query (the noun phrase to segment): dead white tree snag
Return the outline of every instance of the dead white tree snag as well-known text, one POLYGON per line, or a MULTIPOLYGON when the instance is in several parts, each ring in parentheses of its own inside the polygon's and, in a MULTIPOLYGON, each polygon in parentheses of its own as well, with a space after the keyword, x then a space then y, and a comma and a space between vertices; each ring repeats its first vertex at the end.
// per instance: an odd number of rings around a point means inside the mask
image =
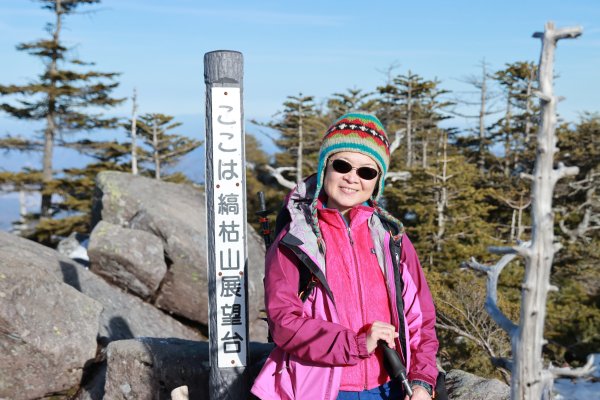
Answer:
POLYGON ((537 154, 532 183, 532 234, 531 243, 526 254, 526 263, 525 278, 522 293, 520 320, 516 341, 513 345, 514 363, 511 388, 511 399, 538 399, 551 397, 552 375, 543 373, 542 358, 542 346, 546 343, 543 337, 547 295, 550 288, 550 273, 555 252, 560 249, 560 244, 554 241, 554 218, 552 210, 552 199, 556 182, 563 177, 577 174, 578 167, 565 168, 561 163, 557 169, 554 168, 554 156, 557 151, 556 124, 556 104, 558 100, 553 93, 553 72, 554 54, 558 40, 566 38, 577 38, 583 30, 579 27, 555 29, 553 22, 547 22, 543 33, 539 32, 532 35, 543 40, 538 72, 541 113, 541 125, 538 132, 537 143, 537 154))
POLYGON ((532 36, 542 39, 542 48, 539 66, 539 90, 536 94, 541 100, 541 123, 537 137, 537 155, 533 175, 527 176, 532 179, 532 233, 530 242, 514 248, 495 248, 490 251, 499 254, 517 254, 525 259, 525 276, 523 284, 519 326, 514 324, 497 308, 496 298, 497 278, 504 265, 512 259, 506 255, 495 267, 485 268, 473 261, 470 265, 488 273, 488 301, 487 308, 495 321, 510 334, 513 353, 511 387, 511 399, 528 400, 548 399, 552 397, 553 378, 561 371, 543 368, 542 348, 545 343, 543 335, 548 291, 557 289, 550 285, 550 273, 554 255, 560 248, 560 244, 554 241, 554 218, 552 210, 552 201, 554 189, 558 180, 564 177, 577 174, 578 167, 566 167, 560 164, 554 169, 554 156, 557 151, 556 124, 556 104, 559 100, 553 93, 553 69, 554 53, 559 39, 578 37, 583 30, 579 27, 556 29, 553 23, 548 22, 543 33, 536 33, 532 36))
POLYGON ((132 102, 132 108, 131 131, 131 154, 132 172, 133 176, 138 174, 137 145, 137 93, 135 87, 133 91, 132 102))

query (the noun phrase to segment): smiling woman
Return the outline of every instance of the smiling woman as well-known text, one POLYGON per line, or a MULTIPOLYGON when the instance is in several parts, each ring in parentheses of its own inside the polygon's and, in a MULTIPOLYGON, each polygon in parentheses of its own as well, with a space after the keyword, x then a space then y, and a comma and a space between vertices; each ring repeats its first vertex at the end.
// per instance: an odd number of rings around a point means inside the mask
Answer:
POLYGON ((348 211, 355 206, 363 203, 369 199, 373 194, 377 183, 375 179, 379 173, 375 163, 369 156, 355 152, 341 152, 335 154, 330 158, 326 168, 323 187, 328 197, 327 206, 338 210, 349 223, 348 211), (353 165, 358 165, 361 167, 353 167, 353 165))
POLYGON ((359 398, 400 399, 407 398, 401 384, 389 376, 385 368, 382 345, 396 350, 406 368, 413 400, 426 400, 431 398, 438 373, 435 362, 438 344, 435 332, 435 312, 429 289, 415 251, 400 222, 379 205, 390 160, 389 141, 381 123, 373 114, 349 113, 336 120, 326 132, 320 149, 317 173, 298 185, 287 197, 284 213, 289 213, 289 221, 270 247, 265 260, 265 302, 271 335, 276 345, 255 382, 251 392, 262 399, 355 399, 359 398), (299 290, 300 276, 311 276, 310 285, 299 290))

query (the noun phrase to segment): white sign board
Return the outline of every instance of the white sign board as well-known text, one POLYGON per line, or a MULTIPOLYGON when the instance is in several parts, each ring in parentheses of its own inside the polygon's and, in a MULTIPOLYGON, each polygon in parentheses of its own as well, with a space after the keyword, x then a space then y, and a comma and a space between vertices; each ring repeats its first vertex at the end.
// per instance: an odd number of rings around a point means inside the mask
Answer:
POLYGON ((218 348, 218 368, 246 366, 247 362, 246 345, 248 339, 246 335, 246 292, 244 270, 246 255, 246 236, 244 207, 246 203, 245 184, 245 167, 243 163, 243 130, 241 116, 241 94, 239 88, 212 87, 212 111, 213 199, 214 209, 216 289, 218 348))

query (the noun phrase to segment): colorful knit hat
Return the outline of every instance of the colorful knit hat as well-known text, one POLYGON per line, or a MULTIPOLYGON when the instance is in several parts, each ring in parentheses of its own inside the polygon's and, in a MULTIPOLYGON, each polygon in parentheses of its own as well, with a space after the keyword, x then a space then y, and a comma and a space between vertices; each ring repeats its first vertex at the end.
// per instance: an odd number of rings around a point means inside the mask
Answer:
POLYGON ((324 255, 326 250, 317 219, 317 202, 323 183, 327 160, 333 154, 344 151, 357 152, 368 156, 373 159, 379 168, 380 172, 377 190, 371 197, 371 203, 379 214, 395 222, 401 227, 402 224, 381 207, 377 202, 383 193, 385 179, 389 165, 390 157, 389 142, 382 124, 378 118, 371 114, 352 112, 342 116, 333 123, 327 131, 320 148, 315 195, 310 207, 311 217, 311 227, 316 236, 319 250, 324 255))
POLYGON ((373 194, 372 199, 376 200, 383 194, 385 177, 388 169, 390 157, 389 142, 382 124, 378 118, 371 114, 354 112, 343 115, 330 126, 325 135, 320 149, 315 196, 317 198, 322 187, 327 160, 335 153, 346 151, 357 152, 368 156, 374 160, 378 166, 380 171, 378 186, 378 192, 373 194))

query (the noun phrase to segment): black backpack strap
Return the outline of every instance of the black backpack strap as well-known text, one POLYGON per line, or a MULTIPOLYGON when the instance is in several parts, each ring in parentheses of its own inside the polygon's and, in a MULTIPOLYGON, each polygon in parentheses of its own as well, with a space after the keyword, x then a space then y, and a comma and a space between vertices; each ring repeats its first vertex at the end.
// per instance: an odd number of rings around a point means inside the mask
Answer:
POLYGON ((402 297, 404 286, 404 282, 402 278, 402 272, 400 267, 400 263, 402 252, 402 236, 398 237, 402 233, 400 228, 396 224, 380 215, 378 216, 384 228, 389 232, 391 237, 390 244, 390 250, 394 267, 394 283, 396 290, 396 301, 399 323, 399 339, 403 354, 406 358, 407 352, 407 345, 406 336, 404 328, 406 324, 404 314, 404 301, 402 297))

